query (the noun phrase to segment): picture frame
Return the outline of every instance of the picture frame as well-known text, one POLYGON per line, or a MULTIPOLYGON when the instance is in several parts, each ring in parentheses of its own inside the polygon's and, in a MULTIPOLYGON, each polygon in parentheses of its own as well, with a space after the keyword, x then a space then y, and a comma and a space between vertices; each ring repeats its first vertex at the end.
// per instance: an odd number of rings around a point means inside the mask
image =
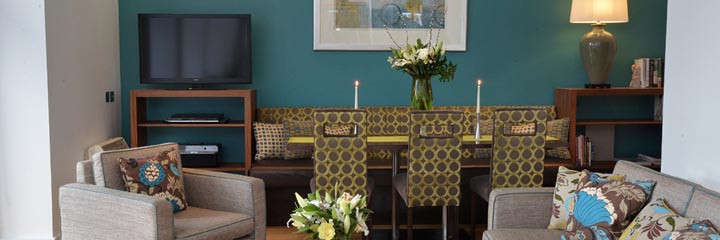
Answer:
POLYGON ((467 0, 314 0, 314 8, 313 35, 314 39, 313 50, 320 51, 324 50, 347 51, 388 51, 392 48, 405 47, 407 43, 414 44, 419 37, 426 44, 432 31, 433 39, 438 39, 443 42, 443 47, 448 51, 466 51, 467 11, 467 0))

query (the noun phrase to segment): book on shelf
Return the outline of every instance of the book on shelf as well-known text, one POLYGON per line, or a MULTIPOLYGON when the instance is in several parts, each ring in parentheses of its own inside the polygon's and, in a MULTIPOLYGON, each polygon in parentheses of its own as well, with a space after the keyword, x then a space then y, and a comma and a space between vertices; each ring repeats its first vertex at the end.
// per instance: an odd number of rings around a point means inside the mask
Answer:
POLYGON ((582 166, 591 166, 592 162, 595 158, 594 155, 595 147, 588 137, 582 134, 577 136, 577 145, 576 149, 577 157, 577 165, 582 166))
POLYGON ((630 87, 641 88, 645 88, 664 87, 664 58, 639 58, 635 59, 634 63, 631 68, 633 73, 630 83, 630 87))

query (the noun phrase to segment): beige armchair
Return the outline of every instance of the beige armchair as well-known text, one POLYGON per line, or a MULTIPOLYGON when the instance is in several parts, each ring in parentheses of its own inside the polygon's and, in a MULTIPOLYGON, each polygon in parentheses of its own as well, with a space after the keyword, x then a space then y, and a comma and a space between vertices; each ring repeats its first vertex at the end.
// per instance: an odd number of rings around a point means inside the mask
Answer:
POLYGON ((185 210, 174 214, 171 204, 165 200, 150 196, 126 192, 118 162, 119 157, 136 158, 150 156, 155 153, 179 147, 174 142, 158 145, 104 152, 94 155, 92 160, 81 161, 77 165, 78 183, 63 185, 59 191, 62 235, 63 239, 256 239, 265 239, 266 221, 265 197, 264 182, 259 179, 240 175, 192 169, 182 169, 185 189, 189 207, 185 210))

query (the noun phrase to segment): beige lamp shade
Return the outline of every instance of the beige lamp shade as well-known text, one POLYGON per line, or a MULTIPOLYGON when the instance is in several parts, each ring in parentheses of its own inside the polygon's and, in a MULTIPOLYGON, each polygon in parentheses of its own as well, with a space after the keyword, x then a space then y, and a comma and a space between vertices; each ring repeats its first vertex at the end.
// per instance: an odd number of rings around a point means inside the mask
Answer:
POLYGON ((628 11, 627 0, 572 0, 572 4, 570 18, 570 23, 623 23, 628 22, 628 11))

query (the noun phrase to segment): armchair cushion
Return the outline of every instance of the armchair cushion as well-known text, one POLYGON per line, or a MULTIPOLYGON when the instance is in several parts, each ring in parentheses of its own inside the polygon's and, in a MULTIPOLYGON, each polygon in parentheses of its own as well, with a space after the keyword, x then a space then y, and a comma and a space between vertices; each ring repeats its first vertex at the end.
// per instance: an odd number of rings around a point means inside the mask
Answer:
POLYGON ((189 207, 184 211, 174 214, 174 233, 176 239, 233 239, 242 236, 250 235, 254 229, 254 222, 251 216, 246 214, 212 210, 193 207, 189 207))
POLYGON ((145 158, 120 158, 119 162, 126 190, 132 193, 138 193, 162 198, 171 203, 173 207, 174 212, 185 210, 187 206, 183 182, 181 165, 177 149, 172 149, 174 150, 157 153, 154 156, 145 158))

